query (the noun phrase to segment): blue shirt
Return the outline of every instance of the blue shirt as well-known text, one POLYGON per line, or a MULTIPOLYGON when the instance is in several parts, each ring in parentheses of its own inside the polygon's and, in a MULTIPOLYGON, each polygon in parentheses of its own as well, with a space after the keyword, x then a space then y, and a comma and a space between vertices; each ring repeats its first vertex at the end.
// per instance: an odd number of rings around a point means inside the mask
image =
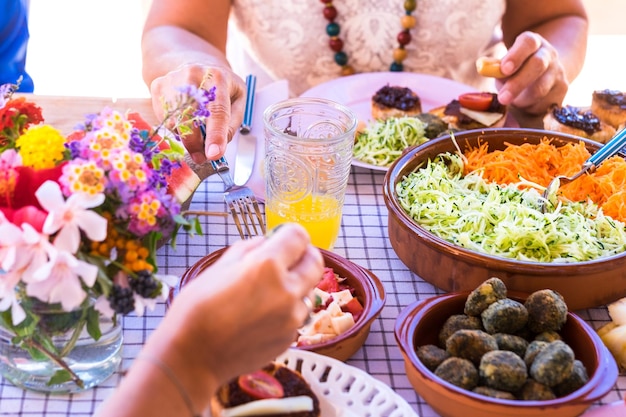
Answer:
POLYGON ((26 73, 25 66, 27 49, 27 45, 29 37, 28 22, 28 14, 29 0, 0 0, 0 84, 12 83, 16 83, 21 75, 23 78, 18 91, 23 92, 33 92, 34 87, 32 78, 26 73))

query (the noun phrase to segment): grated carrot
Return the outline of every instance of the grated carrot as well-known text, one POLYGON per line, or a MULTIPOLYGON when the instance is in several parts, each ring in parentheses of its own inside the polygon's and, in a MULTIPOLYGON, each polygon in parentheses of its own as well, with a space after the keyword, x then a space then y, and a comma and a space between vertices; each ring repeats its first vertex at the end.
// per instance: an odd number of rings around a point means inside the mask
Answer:
MULTIPOLYGON (((557 175, 570 176, 578 172, 590 155, 583 142, 571 143, 558 147, 551 144, 551 140, 546 137, 537 144, 507 145, 506 149, 489 152, 488 143, 482 143, 466 152, 465 174, 475 171, 481 171, 486 180, 502 184, 518 183, 522 179, 533 182, 545 187, 557 175)), ((626 161, 623 157, 615 156, 608 159, 593 173, 584 175, 575 181, 562 187, 558 194, 569 201, 585 201, 589 199, 602 208, 604 214, 626 223, 626 161)))

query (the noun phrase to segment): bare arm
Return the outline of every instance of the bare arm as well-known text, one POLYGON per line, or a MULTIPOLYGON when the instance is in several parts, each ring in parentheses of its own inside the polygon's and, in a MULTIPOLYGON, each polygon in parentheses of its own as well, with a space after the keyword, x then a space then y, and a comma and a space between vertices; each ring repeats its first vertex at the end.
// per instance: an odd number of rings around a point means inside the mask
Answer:
POLYGON ((311 245, 308 235, 300 225, 285 225, 268 238, 258 237, 236 243, 223 254, 219 260, 186 286, 175 299, 162 322, 150 337, 118 388, 101 406, 97 415, 101 417, 149 416, 156 417, 183 416, 199 414, 207 408, 211 396, 219 386, 237 375, 261 368, 290 346, 308 313, 302 297, 309 295, 322 276, 323 260, 318 250, 311 245), (157 364, 164 364, 167 371, 157 364))
POLYGON ((523 0, 507 0, 507 7, 502 26, 505 44, 510 49, 502 61, 502 72, 508 76, 500 86, 499 97, 504 104, 512 104, 519 108, 532 114, 541 114, 553 103, 560 104, 565 96, 570 83, 579 73, 585 60, 588 30, 587 15, 581 0, 571 0, 536 2, 530 2, 523 0))
POLYGON ((173 99, 176 87, 187 84, 216 86, 216 99, 210 108, 212 115, 206 120, 207 136, 205 144, 197 131, 184 139, 185 146, 196 163, 203 163, 207 158, 216 159, 225 152, 226 146, 242 120, 245 92, 245 85, 239 76, 233 73, 225 55, 230 0, 153 0, 143 31, 142 42, 143 77, 151 92, 155 112, 160 119, 163 115, 161 99, 173 99))

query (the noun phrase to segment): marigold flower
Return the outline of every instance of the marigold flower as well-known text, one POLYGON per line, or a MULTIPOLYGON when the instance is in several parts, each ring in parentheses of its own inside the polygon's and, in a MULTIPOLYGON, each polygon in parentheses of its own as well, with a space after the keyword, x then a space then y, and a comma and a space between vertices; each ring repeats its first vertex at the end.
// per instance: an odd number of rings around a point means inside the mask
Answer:
POLYGON ((55 167, 58 163, 64 159, 65 150, 65 139, 61 133, 56 129, 48 125, 31 126, 23 135, 16 140, 16 146, 23 161, 23 165, 37 169, 42 169, 55 167))

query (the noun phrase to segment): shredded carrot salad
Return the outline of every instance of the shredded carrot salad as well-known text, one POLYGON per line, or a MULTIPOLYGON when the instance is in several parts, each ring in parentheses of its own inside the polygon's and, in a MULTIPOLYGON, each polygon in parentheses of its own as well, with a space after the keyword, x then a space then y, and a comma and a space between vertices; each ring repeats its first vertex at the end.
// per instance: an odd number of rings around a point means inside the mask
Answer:
MULTIPOLYGON (((489 152, 488 143, 483 143, 463 154, 466 158, 464 174, 480 170, 484 179, 501 184, 519 183, 521 179, 533 182, 545 187, 557 175, 571 176, 577 173, 590 155, 583 142, 557 147, 546 137, 538 144, 508 145, 505 150, 489 152)), ((602 209, 604 214, 622 222, 626 222, 626 159, 615 155, 602 163, 594 173, 586 174, 574 181, 560 188, 559 195, 570 201, 585 201, 589 198, 602 209)))

